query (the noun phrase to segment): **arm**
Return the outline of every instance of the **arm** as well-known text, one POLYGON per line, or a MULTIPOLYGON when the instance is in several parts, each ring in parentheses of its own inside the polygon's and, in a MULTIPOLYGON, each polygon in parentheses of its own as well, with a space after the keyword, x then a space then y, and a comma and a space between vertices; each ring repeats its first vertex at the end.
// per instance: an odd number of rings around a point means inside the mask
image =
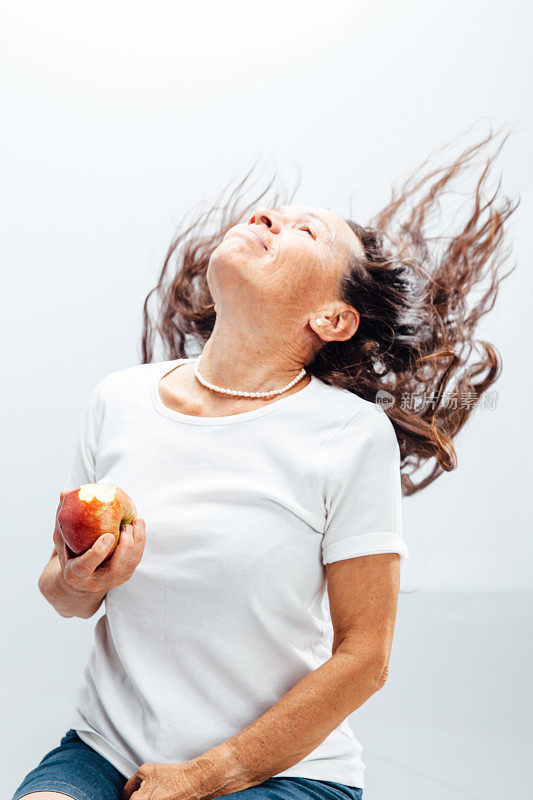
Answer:
POLYGON ((179 798, 183 800, 207 800, 254 786, 296 764, 312 751, 345 719, 385 684, 396 616, 400 574, 400 561, 398 553, 383 553, 337 561, 326 566, 331 615, 334 631, 333 656, 301 680, 255 722, 225 742, 191 761, 178 765, 143 765, 126 785, 124 797, 128 799, 137 788, 133 800, 144 800, 153 786, 167 790, 160 798, 179 798))
MULTIPOLYGON (((76 617, 88 619, 98 610, 107 592, 90 592, 67 583, 64 578, 58 554, 54 546, 53 554, 42 572, 38 582, 39 589, 45 598, 62 617, 76 617)), ((105 557, 106 548, 101 557, 105 557)))
POLYGON ((238 791, 261 782, 295 764, 317 747, 336 727, 385 684, 396 615, 400 571, 398 554, 387 553, 343 560, 326 565, 331 615, 334 631, 333 653, 331 658, 300 681, 258 720, 222 745, 222 749, 215 748, 201 757, 205 767, 220 771, 224 782, 222 787, 216 787, 213 795, 238 791))

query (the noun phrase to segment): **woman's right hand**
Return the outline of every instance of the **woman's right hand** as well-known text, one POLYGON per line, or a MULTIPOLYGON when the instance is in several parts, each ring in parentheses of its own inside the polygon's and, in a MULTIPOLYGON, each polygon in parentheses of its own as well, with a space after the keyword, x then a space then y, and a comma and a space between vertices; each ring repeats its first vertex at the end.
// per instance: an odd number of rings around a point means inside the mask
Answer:
POLYGON ((132 524, 124 526, 121 531, 118 544, 109 560, 103 566, 102 563, 110 551, 115 540, 112 534, 102 534, 87 551, 78 556, 74 556, 64 541, 59 527, 58 516, 66 491, 61 491, 55 519, 53 538, 61 569, 63 579, 68 586, 81 591, 103 596, 108 590, 121 584, 129 579, 141 560, 145 544, 145 521, 141 518, 135 518, 132 524))

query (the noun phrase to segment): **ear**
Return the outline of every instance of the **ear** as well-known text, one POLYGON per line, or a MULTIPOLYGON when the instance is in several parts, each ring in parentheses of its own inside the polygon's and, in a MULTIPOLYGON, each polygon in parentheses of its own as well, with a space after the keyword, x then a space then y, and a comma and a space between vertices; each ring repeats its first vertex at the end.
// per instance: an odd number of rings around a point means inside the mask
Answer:
POLYGON ((360 320, 360 316, 356 309, 351 306, 344 306, 341 308, 335 309, 331 312, 323 313, 308 322, 313 331, 324 341, 344 341, 350 339, 356 332, 358 328, 360 320))

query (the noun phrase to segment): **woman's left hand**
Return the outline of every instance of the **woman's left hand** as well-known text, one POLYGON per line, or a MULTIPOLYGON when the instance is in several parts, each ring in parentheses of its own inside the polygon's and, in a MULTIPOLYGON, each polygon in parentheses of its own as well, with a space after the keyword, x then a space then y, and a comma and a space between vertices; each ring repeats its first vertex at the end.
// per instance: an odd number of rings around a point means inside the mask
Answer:
POLYGON ((192 772, 188 763, 177 763, 172 764, 158 763, 144 763, 138 770, 127 782, 123 791, 124 800, 173 800, 200 800, 208 795, 208 792, 202 793, 201 776, 192 772))

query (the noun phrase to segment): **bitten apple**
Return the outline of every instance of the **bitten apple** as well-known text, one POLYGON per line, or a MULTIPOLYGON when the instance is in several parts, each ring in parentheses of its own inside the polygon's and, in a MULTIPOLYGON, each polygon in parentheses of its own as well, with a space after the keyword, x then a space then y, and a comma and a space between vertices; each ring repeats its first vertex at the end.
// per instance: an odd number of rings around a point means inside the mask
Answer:
POLYGON ((85 484, 66 494, 58 514, 58 522, 62 537, 72 552, 77 556, 88 550, 103 533, 113 533, 115 542, 106 559, 110 557, 118 543, 122 528, 127 524, 131 524, 137 515, 135 505, 129 496, 115 484, 101 482, 85 484))

